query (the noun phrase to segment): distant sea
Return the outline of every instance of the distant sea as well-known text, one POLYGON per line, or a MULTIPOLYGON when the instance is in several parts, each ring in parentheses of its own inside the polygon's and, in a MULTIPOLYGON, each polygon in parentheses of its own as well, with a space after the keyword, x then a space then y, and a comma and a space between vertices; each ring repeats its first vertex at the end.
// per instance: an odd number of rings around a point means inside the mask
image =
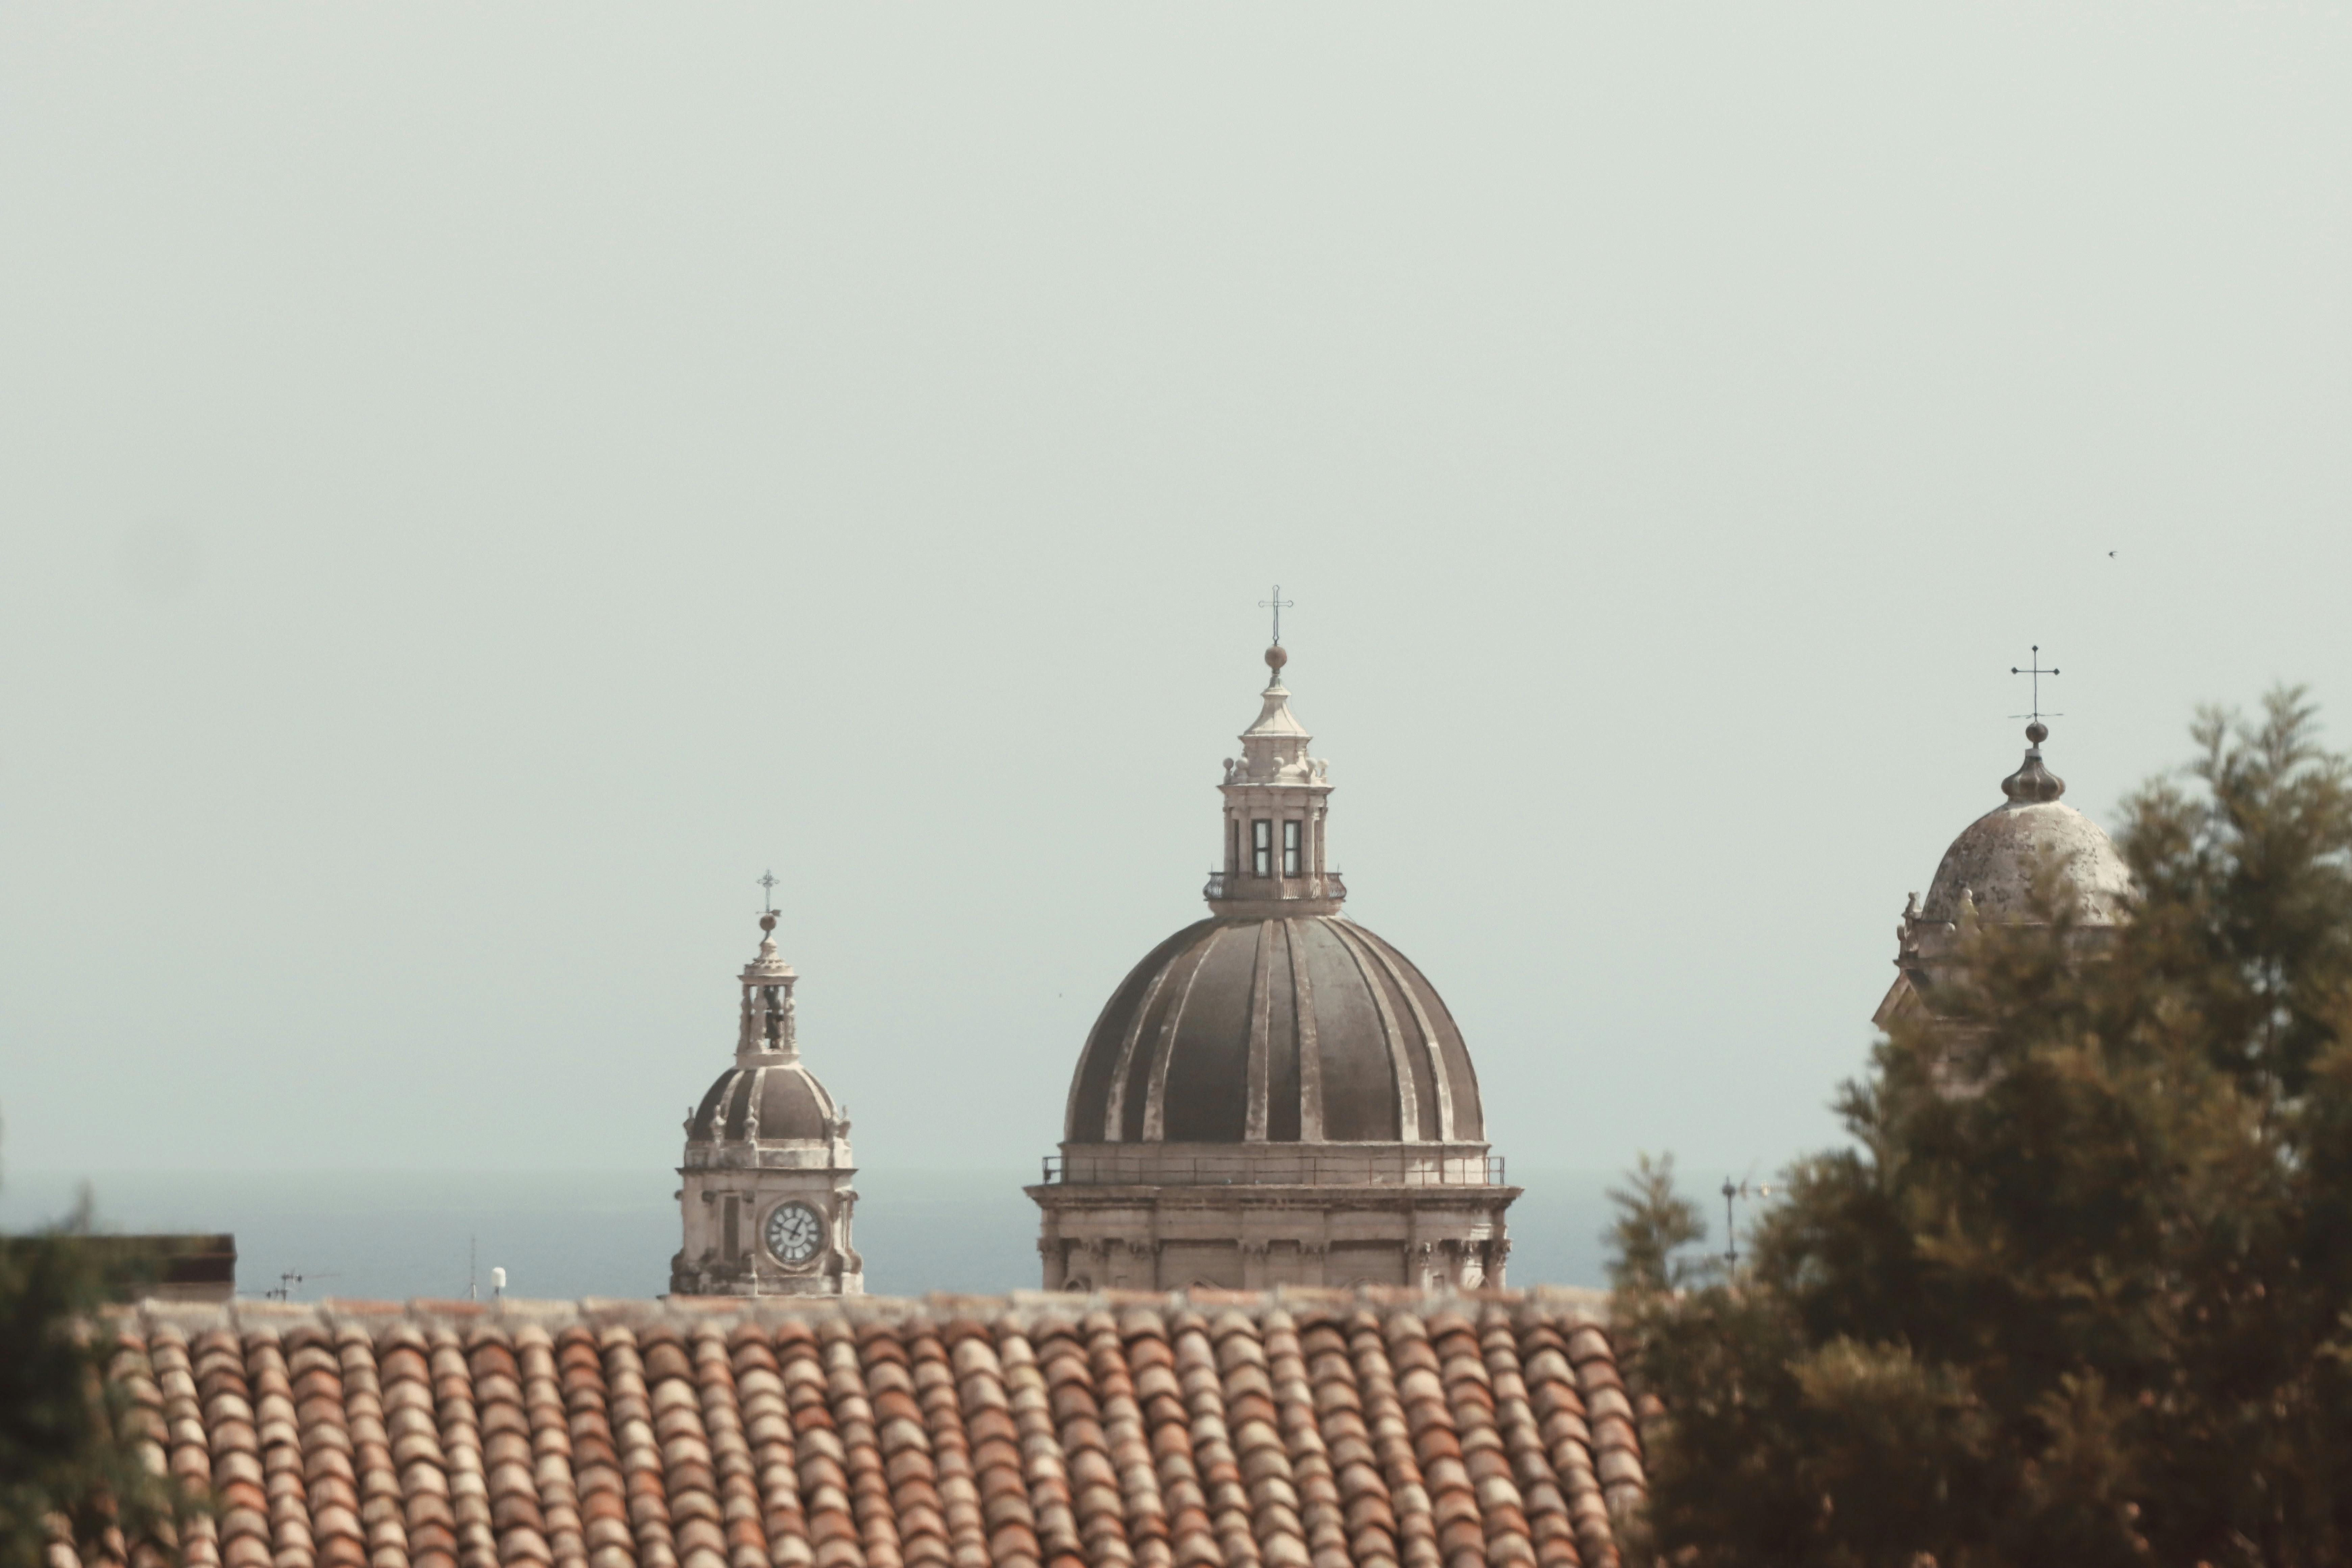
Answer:
MULTIPOLYGON (((509 1294, 530 1298, 652 1297, 667 1289, 668 1261, 680 1241, 673 1173, 588 1171, 446 1173, 7 1173, 0 1184, 0 1229, 21 1233, 69 1215, 86 1184, 100 1230, 234 1232, 238 1248, 237 1293, 256 1297, 284 1285, 292 1300, 464 1298, 470 1284, 488 1298, 492 1267, 507 1269, 509 1294)), ((854 1228, 871 1293, 916 1296, 933 1290, 986 1293, 1038 1288, 1037 1211, 1021 1189, 1034 1171, 892 1171, 861 1170, 854 1228)), ((1509 1284, 1603 1285, 1601 1232, 1609 1220, 1610 1173, 1514 1170, 1511 1177, 1527 1190, 1510 1212, 1509 1284)))

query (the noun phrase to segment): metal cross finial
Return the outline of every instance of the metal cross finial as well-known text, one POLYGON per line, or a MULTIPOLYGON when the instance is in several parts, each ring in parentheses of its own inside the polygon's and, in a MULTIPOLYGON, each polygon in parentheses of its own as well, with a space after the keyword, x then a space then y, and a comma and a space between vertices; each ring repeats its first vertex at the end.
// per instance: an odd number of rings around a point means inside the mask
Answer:
POLYGON ((772 889, 779 882, 771 870, 764 873, 758 882, 763 889, 763 913, 776 913, 772 904, 772 889))
MULTIPOLYGON (((2039 677, 2043 674, 2056 676, 2062 672, 2055 667, 2045 668, 2039 667, 2039 645, 2032 645, 2032 658, 2029 667, 2012 667, 2011 674, 2024 673, 2033 677, 2032 712, 2028 715, 2015 715, 2011 717, 2026 717, 2037 723, 2044 716, 2039 708, 2038 687, 2039 677)), ((2053 713, 2048 716, 2064 716, 2053 713)))
POLYGON ((1273 597, 1266 601, 1259 601, 1259 607, 1270 608, 1273 612, 1273 641, 1276 646, 1280 643, 1279 627, 1280 615, 1283 608, 1295 607, 1295 602, 1284 600, 1281 596, 1280 585, 1276 584, 1273 588, 1273 597))

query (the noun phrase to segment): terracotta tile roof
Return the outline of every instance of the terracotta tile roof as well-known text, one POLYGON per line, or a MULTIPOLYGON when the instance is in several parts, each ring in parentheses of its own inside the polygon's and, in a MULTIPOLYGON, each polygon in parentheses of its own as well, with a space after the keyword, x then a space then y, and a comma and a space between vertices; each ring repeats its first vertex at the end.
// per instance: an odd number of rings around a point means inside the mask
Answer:
MULTIPOLYGON (((148 1412, 158 1463, 214 1490, 221 1511, 183 1542, 182 1568, 1186 1568, 1618 1564, 1614 1519, 1643 1493, 1642 1444, 1593 1293, 1542 1290, 1461 1297, 1287 1289, 1265 1295, 1200 1290, 1181 1295, 712 1302, 150 1304, 117 1314, 114 1376, 148 1412)), ((142 1550, 139 1568, 169 1568, 169 1558, 142 1550)), ((82 1568, 60 1548, 52 1568, 82 1568)))

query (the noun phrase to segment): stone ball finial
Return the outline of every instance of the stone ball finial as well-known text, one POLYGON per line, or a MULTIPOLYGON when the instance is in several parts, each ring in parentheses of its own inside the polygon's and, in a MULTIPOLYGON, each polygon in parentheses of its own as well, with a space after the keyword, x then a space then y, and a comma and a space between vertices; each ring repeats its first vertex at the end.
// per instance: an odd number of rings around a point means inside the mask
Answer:
POLYGON ((1269 647, 1265 655, 1265 661, 1270 669, 1277 672, 1287 663, 1287 655, 1286 650, 1277 643, 1269 647))
POLYGON ((2030 723, 2025 732, 2030 743, 2037 747, 2048 737, 2048 728, 2037 720, 2030 723))

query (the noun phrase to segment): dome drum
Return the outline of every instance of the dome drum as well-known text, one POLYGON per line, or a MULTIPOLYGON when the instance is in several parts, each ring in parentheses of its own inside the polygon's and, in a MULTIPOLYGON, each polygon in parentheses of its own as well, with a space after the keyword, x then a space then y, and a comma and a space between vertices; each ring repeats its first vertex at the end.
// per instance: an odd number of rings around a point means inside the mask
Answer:
POLYGON ((1358 1144, 1341 1143, 1266 1145, 1161 1142, 1158 1143, 1067 1143, 1060 1155, 1048 1158, 1043 1174, 1048 1184, 1093 1186, 1180 1185, 1312 1188, 1343 1185, 1382 1189, 1505 1185, 1505 1162, 1483 1142, 1358 1144))

